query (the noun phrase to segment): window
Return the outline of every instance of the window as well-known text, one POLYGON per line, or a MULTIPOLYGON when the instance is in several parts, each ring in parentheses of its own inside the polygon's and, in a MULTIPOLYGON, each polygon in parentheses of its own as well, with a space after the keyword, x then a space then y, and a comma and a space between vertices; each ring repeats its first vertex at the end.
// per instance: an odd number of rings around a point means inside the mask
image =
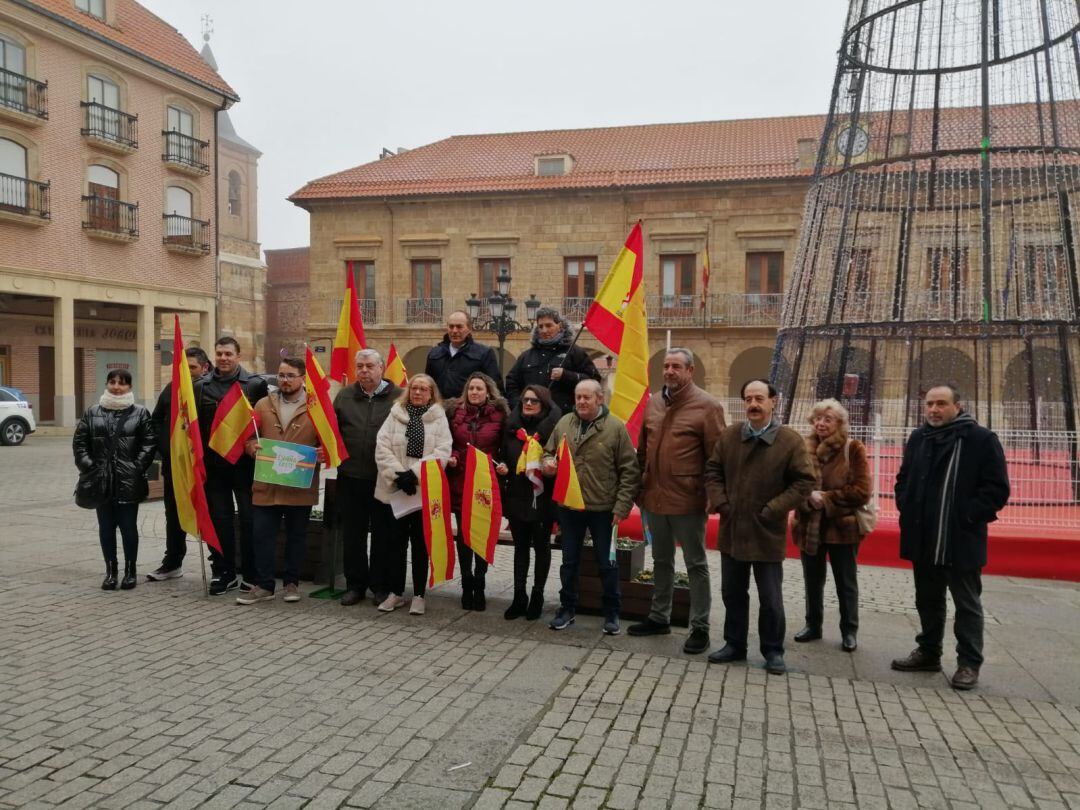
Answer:
POLYGON ((192 235, 193 200, 191 192, 181 187, 169 186, 166 190, 165 221, 165 241, 190 242, 192 235))
POLYGON ((1027 310, 1021 313, 1021 317, 1064 317, 1056 313, 1066 311, 1068 307, 1065 258, 1063 245, 1030 245, 1025 248, 1025 268, 1024 279, 1027 310))
POLYGON ((75 6, 80 10, 100 19, 105 19, 105 0, 75 0, 75 6))
POLYGON ((968 249, 964 247, 957 248, 947 247, 931 247, 927 249, 926 289, 933 293, 942 293, 951 292, 955 289, 965 289, 968 275, 968 249))
POLYGON ((27 205, 27 150, 21 145, 11 140, 0 138, 0 206, 8 208, 25 209, 27 205))
POLYGON ((746 293, 751 294, 762 294, 777 295, 782 293, 783 277, 783 252, 748 252, 746 256, 746 293))
POLYGON ((192 137, 194 132, 193 125, 193 117, 190 112, 170 105, 167 109, 167 130, 173 132, 178 132, 192 137))
POLYGON ((696 254, 662 255, 660 261, 660 281, 661 301, 660 306, 663 308, 691 306, 693 297, 696 271, 696 254))
POLYGON ((92 199, 88 200, 88 221, 89 227, 101 230, 116 231, 119 225, 119 207, 116 202, 120 199, 119 173, 105 166, 95 164, 88 167, 88 196, 92 199))
POLYGON ((596 271, 597 261, 596 257, 576 257, 564 259, 564 266, 565 275, 564 294, 566 298, 594 298, 596 294, 596 271))
POLYGON ((126 134, 120 111, 120 91, 118 86, 109 80, 96 75, 90 75, 87 79, 87 97, 90 104, 87 110, 87 134, 118 141, 126 134))
POLYGON ((365 300, 372 300, 376 299, 375 286, 375 263, 371 261, 346 261, 347 272, 352 272, 354 276, 358 299, 365 300))
POLYGON ((241 213, 241 179, 239 173, 234 170, 228 173, 227 184, 228 182, 228 214, 238 217, 241 213))
POLYGON ((843 317, 869 317, 870 303, 869 288, 872 250, 868 248, 852 248, 849 254, 846 294, 843 303, 843 317))
POLYGON ((537 175, 541 177, 552 176, 560 176, 566 173, 566 166, 567 160, 563 155, 556 157, 541 157, 537 158, 537 175))
POLYGON ((437 260, 413 260, 411 267, 412 297, 420 299, 442 299, 441 276, 441 262, 437 260))
POLYGON ((5 72, 0 74, 0 104, 20 110, 25 110, 27 106, 27 88, 25 79, 26 69, 26 52, 22 46, 6 37, 0 36, 0 66, 5 72))
POLYGON ((497 259, 481 259, 479 263, 479 296, 486 305, 487 299, 497 291, 496 280, 504 267, 509 274, 510 261, 507 257, 497 259))

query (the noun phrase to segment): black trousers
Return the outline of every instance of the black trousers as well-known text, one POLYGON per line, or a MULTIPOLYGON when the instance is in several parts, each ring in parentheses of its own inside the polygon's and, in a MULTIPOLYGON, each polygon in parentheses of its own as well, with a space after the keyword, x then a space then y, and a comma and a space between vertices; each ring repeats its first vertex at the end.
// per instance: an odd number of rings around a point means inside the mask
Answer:
POLYGON ((955 609, 954 631, 957 642, 956 652, 959 666, 966 665, 978 670, 983 662, 983 644, 984 622, 981 600, 981 569, 956 570, 951 567, 919 563, 913 566, 916 604, 920 618, 921 631, 916 638, 919 648, 932 655, 941 657, 946 619, 946 591, 951 592, 955 609))
POLYGON ((781 562, 749 562, 737 560, 727 554, 721 554, 721 583, 722 597, 725 608, 724 635, 726 643, 739 650, 746 651, 748 643, 749 613, 749 584, 752 571, 756 585, 759 599, 758 631, 761 651, 764 656, 772 652, 783 653, 786 628, 782 591, 783 568, 781 562))
POLYGON ((455 539, 457 554, 457 561, 460 572, 462 592, 477 591, 484 591, 486 583, 487 562, 485 558, 477 554, 465 544, 462 532, 462 513, 455 513, 455 523, 457 527, 457 532, 455 539))
POLYGON ((162 476, 164 495, 166 542, 162 568, 171 569, 180 567, 186 554, 186 533, 180 525, 171 475, 162 467, 162 476))
POLYGON ((125 560, 132 563, 137 561, 139 539, 137 523, 139 507, 139 503, 122 503, 110 501, 96 508, 99 531, 99 541, 105 562, 117 563, 117 548, 116 539, 117 529, 120 532, 125 560))
POLYGON ((219 554, 212 550, 210 554, 211 567, 214 577, 232 580, 239 570, 245 578, 253 581, 255 577, 254 566, 252 507, 252 488, 254 469, 252 464, 247 464, 242 461, 227 468, 215 467, 207 470, 206 492, 211 519, 223 551, 219 554), (236 532, 234 526, 234 514, 239 518, 239 561, 237 557, 236 532))
POLYGON ((554 520, 528 521, 510 518, 509 525, 514 544, 514 557, 513 570, 515 595, 526 592, 531 550, 535 556, 533 589, 542 591, 546 585, 551 563, 551 550, 550 541, 554 520))
POLYGON ((375 596, 385 596, 391 589, 381 580, 386 567, 384 562, 395 521, 391 507, 374 498, 375 481, 339 475, 337 481, 337 501, 341 518, 344 573, 348 590, 356 590, 363 596, 369 588, 375 596), (370 535, 370 559, 368 541, 370 535))
POLYGON ((385 574, 383 580, 389 593, 403 595, 405 586, 406 556, 411 547, 411 565, 413 589, 414 595, 421 597, 425 595, 428 576, 428 556, 423 529, 423 511, 417 511, 397 519, 392 529, 392 538, 386 560, 385 574))
POLYGON ((831 567, 839 605, 841 634, 856 634, 858 629, 858 589, 856 560, 858 544, 822 544, 815 555, 800 554, 804 578, 806 609, 806 625, 820 630, 823 624, 824 602, 824 591, 826 579, 826 556, 831 567))

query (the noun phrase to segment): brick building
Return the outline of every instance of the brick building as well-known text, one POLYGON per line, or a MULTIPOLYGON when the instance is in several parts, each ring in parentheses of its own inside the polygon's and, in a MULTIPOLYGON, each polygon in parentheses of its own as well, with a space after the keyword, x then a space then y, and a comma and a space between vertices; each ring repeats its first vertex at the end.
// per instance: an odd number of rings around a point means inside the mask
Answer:
MULTIPOLYGON (((152 402, 160 385, 160 356, 155 345, 169 330, 174 312, 183 313, 188 339, 210 345, 217 329, 218 271, 218 142, 215 115, 239 99, 230 86, 175 29, 132 0, 0 0, 0 319, 0 380, 26 391, 40 420, 70 426, 103 388, 106 369, 123 365, 133 369, 137 402, 152 402)), ((254 193, 248 208, 254 217, 254 193)))
MULTIPOLYGON (((746 377, 768 373, 782 302, 786 271, 794 256, 805 196, 824 119, 821 115, 764 119, 465 136, 457 136, 309 182, 289 199, 311 214, 309 338, 317 347, 331 345, 347 268, 356 272, 369 343, 385 351, 393 340, 411 373, 422 369, 427 348, 442 337, 444 318, 475 292, 486 300, 502 267, 512 274, 511 295, 520 306, 532 293, 578 322, 636 219, 644 223, 647 296, 654 385, 658 385, 667 329, 674 345, 687 345, 699 354, 698 378, 718 396, 736 395, 746 377), (701 270, 706 245, 713 265, 710 286, 704 291, 701 270)), ((529 343, 523 332, 507 339, 505 369, 529 343)), ((598 345, 586 332, 580 343, 607 365, 598 345)))
POLYGON ((266 312, 265 365, 266 369, 275 369, 282 354, 298 356, 303 354, 304 344, 308 337, 309 277, 309 248, 265 250, 267 271, 266 312))

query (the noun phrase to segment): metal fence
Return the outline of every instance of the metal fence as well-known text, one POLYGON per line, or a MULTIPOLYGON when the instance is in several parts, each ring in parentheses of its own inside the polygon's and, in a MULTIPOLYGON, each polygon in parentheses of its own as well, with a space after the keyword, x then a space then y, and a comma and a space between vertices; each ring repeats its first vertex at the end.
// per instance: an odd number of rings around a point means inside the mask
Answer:
MULTIPOLYGON (((358 299, 358 303, 362 320, 365 325, 372 325, 378 323, 378 299, 358 299)), ((338 298, 330 300, 327 312, 327 322, 332 323, 337 323, 340 317, 343 298, 338 298)))

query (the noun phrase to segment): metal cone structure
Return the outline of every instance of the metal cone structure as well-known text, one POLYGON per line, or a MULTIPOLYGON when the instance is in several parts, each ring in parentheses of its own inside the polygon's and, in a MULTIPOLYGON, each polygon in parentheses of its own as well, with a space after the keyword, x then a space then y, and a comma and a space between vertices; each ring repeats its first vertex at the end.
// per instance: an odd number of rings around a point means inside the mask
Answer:
POLYGON ((1076 0, 851 0, 827 120, 818 153, 773 362, 773 378, 783 394, 782 416, 790 423, 801 423, 813 401, 834 396, 848 406, 854 424, 866 424, 878 413, 887 426, 919 425, 922 395, 931 384, 948 380, 959 387, 965 406, 986 426, 1024 430, 1077 430, 1080 357, 1080 16, 1076 0))

